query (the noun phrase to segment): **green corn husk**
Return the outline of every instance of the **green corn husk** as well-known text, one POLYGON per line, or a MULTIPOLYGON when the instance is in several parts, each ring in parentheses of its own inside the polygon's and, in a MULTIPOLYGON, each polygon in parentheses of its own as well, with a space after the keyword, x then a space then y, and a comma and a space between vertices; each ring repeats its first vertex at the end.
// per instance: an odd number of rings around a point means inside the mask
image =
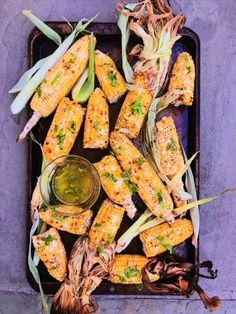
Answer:
POLYGON ((31 10, 23 10, 22 13, 24 15, 35 25, 38 29, 50 39, 54 41, 58 46, 61 45, 62 41, 60 35, 37 17, 33 14, 31 10))
POLYGON ((49 314, 49 309, 43 290, 39 274, 38 270, 32 258, 32 238, 34 234, 38 227, 40 219, 37 211, 35 211, 34 216, 34 221, 31 228, 29 237, 28 256, 28 266, 32 275, 39 286, 41 297, 42 302, 45 312, 49 314))
POLYGON ((85 73, 83 77, 83 78, 79 79, 78 83, 73 87, 72 92, 72 99, 80 103, 85 103, 88 99, 91 94, 94 90, 95 84, 95 68, 94 64, 95 48, 94 38, 93 33, 90 34, 89 55, 89 61, 88 76, 86 80, 81 85, 81 80, 83 80, 86 74, 86 72, 83 73, 85 73))
POLYGON ((32 77, 42 66, 46 61, 49 58, 48 57, 38 60, 34 66, 24 73, 14 86, 7 92, 12 94, 14 93, 17 93, 21 91, 27 83, 32 77))

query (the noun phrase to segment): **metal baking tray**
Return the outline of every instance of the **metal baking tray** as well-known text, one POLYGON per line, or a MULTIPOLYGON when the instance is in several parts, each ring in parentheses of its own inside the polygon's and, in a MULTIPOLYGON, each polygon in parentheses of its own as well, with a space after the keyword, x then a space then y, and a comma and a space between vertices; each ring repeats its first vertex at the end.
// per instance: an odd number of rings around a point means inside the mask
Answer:
MULTIPOLYGON (((190 108, 182 107, 175 108, 171 106, 161 114, 163 115, 170 115, 174 118, 180 137, 184 144, 188 156, 199 150, 200 145, 199 140, 199 136, 200 92, 200 44, 198 36, 191 30, 187 28, 183 28, 181 32, 183 37, 174 45, 172 62, 174 61, 179 53, 185 51, 189 52, 192 56, 196 67, 196 78, 194 102, 190 108)), ((121 37, 119 29, 115 23, 93 23, 88 28, 89 31, 93 31, 97 39, 96 49, 109 53, 121 71, 121 37)), ((48 56, 56 49, 56 45, 42 34, 38 29, 34 28, 31 32, 28 39, 28 59, 30 68, 38 59, 48 56)), ((28 224, 27 237, 29 237, 29 230, 31 226, 30 211, 30 201, 32 192, 35 186, 37 177, 40 175, 41 163, 41 153, 39 147, 35 144, 29 141, 28 160, 28 224)), ((94 294, 111 295, 153 295, 152 292, 145 290, 139 291, 135 285, 125 285, 113 284, 105 280, 95 291, 94 294)), ((80 155, 88 159, 92 162, 97 162, 105 155, 109 153, 110 149, 102 150, 83 149, 82 145, 83 131, 83 125, 71 153, 80 155)), ((193 262, 198 262, 198 250, 193 247, 189 239, 174 249, 174 254, 178 255, 178 259, 193 262)), ((59 288, 61 284, 49 275, 44 265, 41 261, 38 267, 43 287, 46 294, 54 294, 59 288)), ((36 127, 34 127, 33 132, 38 141, 43 142, 53 116, 51 116, 40 121, 36 127)), ((63 37, 67 36, 72 30, 66 22, 49 22, 48 25, 58 32, 63 37)), ((65 232, 59 232, 65 245, 68 257, 77 236, 65 232)), ((117 104, 110 105, 110 130, 112 131, 124 98, 117 104)), ((143 254, 140 240, 137 236, 123 253, 130 253, 143 254)), ((197 192, 199 191, 199 158, 192 164, 192 169, 194 173, 196 182, 197 192)), ((118 233, 117 239, 133 222, 126 216, 118 233)), ((139 197, 135 197, 134 201, 139 209, 138 216, 144 211, 145 206, 139 197)), ((27 266, 27 277, 30 284, 35 290, 39 289, 27 266)), ((96 213, 101 203, 106 196, 105 192, 102 191, 98 200, 93 208, 94 212, 96 213)), ((131 37, 131 43, 132 47, 136 43, 137 39, 131 37)), ((32 112, 29 108, 28 115, 30 116, 32 112)))

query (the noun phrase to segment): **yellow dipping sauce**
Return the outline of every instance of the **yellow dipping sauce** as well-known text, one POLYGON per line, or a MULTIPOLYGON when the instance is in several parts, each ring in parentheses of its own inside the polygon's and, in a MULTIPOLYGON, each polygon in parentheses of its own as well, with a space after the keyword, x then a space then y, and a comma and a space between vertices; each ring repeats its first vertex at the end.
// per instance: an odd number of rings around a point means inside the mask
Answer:
POLYGON ((76 205, 80 205, 87 201, 91 195, 93 190, 93 185, 94 183, 92 175, 88 168, 83 165, 79 166, 78 164, 69 163, 59 167, 56 171, 52 180, 52 187, 54 194, 59 201, 65 204, 76 205))

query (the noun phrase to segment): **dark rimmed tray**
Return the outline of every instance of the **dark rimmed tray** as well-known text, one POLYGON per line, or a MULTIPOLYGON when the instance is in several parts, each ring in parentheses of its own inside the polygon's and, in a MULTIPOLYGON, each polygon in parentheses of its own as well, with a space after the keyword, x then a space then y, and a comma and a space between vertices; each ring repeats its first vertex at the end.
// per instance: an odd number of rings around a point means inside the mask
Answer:
MULTIPOLYGON (((175 45, 173 49, 173 62, 179 52, 187 51, 192 55, 196 68, 196 76, 195 93, 193 106, 189 108, 183 107, 175 108, 172 106, 163 112, 162 115, 172 115, 176 123, 177 129, 186 149, 188 156, 199 150, 200 145, 199 140, 200 106, 200 44, 198 36, 188 28, 183 28, 182 32, 182 37, 175 45)), ((121 71, 121 60, 120 33, 116 23, 94 23, 89 26, 88 30, 93 31, 97 38, 97 44, 96 48, 109 53, 121 71)), ((56 45, 45 37, 38 29, 34 28, 31 32, 28 39, 29 63, 30 68, 38 59, 45 57, 51 53, 56 49, 56 45)), ((36 179, 40 175, 41 163, 41 153, 39 147, 29 140, 28 167, 28 213, 27 217, 28 221, 27 239, 29 236, 29 230, 31 226, 30 211, 30 205, 31 195, 36 183, 36 179)), ((95 290, 95 294, 110 295, 153 295, 153 293, 145 290, 139 291, 135 285, 117 285, 105 281, 95 290)), ((93 162, 99 161, 105 155, 109 153, 109 149, 103 151, 99 150, 83 149, 82 145, 83 125, 77 140, 73 148, 72 153, 81 155, 93 162)), ((191 238, 174 249, 174 254, 176 254, 180 260, 187 260, 191 262, 197 262, 199 253, 191 244, 191 238)), ((46 294, 53 294, 60 288, 60 283, 50 276, 41 262, 38 267, 43 287, 46 294)), ((52 117, 40 120, 42 121, 32 130, 35 136, 42 144, 45 137, 51 121, 52 117)), ((66 22, 49 22, 48 24, 54 29, 63 37, 67 36, 72 30, 66 22)), ((123 100, 122 98, 118 104, 110 105, 110 128, 112 131, 123 100)), ((69 234, 65 232, 60 233, 68 254, 78 236, 69 234)), ((140 240, 136 237, 123 253, 142 253, 140 240)), ((195 177, 197 192, 199 191, 199 158, 193 163, 192 167, 195 177)), ((128 228, 131 222, 126 216, 118 233, 117 238, 128 228)), ((27 277, 30 284, 35 290, 38 290, 38 286, 34 280, 27 266, 27 277)), ((94 207, 94 211, 97 211, 102 201, 106 196, 103 190, 100 196, 94 207)), ((139 197, 135 197, 135 203, 140 209, 139 214, 143 211, 145 207, 139 197)), ((136 43, 134 38, 131 37, 131 44, 136 43)), ((31 115, 30 108, 27 114, 31 115)))

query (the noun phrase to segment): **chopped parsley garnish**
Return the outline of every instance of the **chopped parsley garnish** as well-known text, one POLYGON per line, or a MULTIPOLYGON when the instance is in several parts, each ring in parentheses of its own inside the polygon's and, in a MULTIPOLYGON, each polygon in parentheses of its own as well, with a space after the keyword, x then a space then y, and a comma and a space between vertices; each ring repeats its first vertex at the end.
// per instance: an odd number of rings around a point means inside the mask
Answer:
POLYGON ((57 133, 56 137, 58 141, 57 145, 58 144, 60 148, 61 150, 62 148, 62 146, 65 140, 66 136, 66 134, 62 133, 62 130, 60 130, 58 134, 57 133))
POLYGON ((142 115, 144 114, 143 109, 143 108, 141 100, 142 100, 141 96, 140 95, 136 101, 132 103, 131 107, 131 111, 133 115, 140 114, 138 115, 142 115))
POLYGON ((118 275, 118 277, 120 281, 120 282, 125 283, 126 282, 126 278, 123 276, 118 275))
POLYGON ((139 291, 142 291, 144 289, 144 285, 143 284, 140 284, 136 285, 136 286, 139 291))
POLYGON ((140 271, 136 268, 128 267, 129 268, 125 269, 124 273, 126 278, 132 278, 140 275, 140 271))
POLYGON ((76 123, 77 122, 73 121, 70 126, 69 130, 73 133, 75 133, 76 129, 76 123))
POLYGON ((171 153, 175 154, 177 151, 177 145, 174 139, 172 137, 171 140, 167 145, 166 148, 171 150, 171 153))
POLYGON ((41 95, 42 97, 42 91, 40 87, 37 87, 35 91, 40 99, 41 95))
POLYGON ((105 247, 103 244, 99 246, 97 250, 99 254, 102 253, 105 247))
POLYGON ((191 73, 191 68, 192 67, 188 66, 185 68, 188 70, 187 74, 191 73))
POLYGON ((162 204, 163 204, 164 201, 162 192, 160 191, 158 192, 157 193, 157 198, 159 203, 162 204))
POLYGON ((116 181, 117 183, 117 180, 113 174, 107 172, 103 174, 105 175, 104 176, 108 178, 109 178, 110 181, 115 183, 116 181))
POLYGON ((49 244, 55 239, 50 235, 44 238, 41 239, 43 240, 45 245, 47 246, 51 245, 49 244))
POLYGON ((125 171, 123 171, 122 176, 124 181, 126 182, 130 180, 131 171, 131 167, 129 170, 125 171))
POLYGON ((165 249, 170 252, 171 255, 173 252, 173 246, 170 244, 165 242, 165 240, 163 236, 159 236, 156 238, 165 249))
POLYGON ((125 151, 125 148, 124 147, 121 147, 117 148, 117 149, 113 151, 115 156, 119 155, 119 153, 120 155, 122 151, 125 151))
POLYGON ((189 60, 189 56, 186 54, 185 53, 184 58, 187 62, 189 60))
POLYGON ((95 223, 94 227, 101 227, 103 225, 99 223, 95 223))
POLYGON ((134 183, 129 183, 129 185, 128 186, 131 193, 134 194, 137 192, 138 192, 138 185, 134 183))
POLYGON ((46 83, 47 82, 46 79, 43 79, 42 83, 46 83))
POLYGON ((97 122, 95 122, 93 126, 96 131, 99 132, 102 130, 99 126, 97 122))
POLYGON ((146 161, 141 157, 139 157, 134 160, 137 164, 142 164, 146 161))
POLYGON ((54 128, 54 129, 55 134, 58 130, 58 125, 55 125, 54 128))
POLYGON ((114 71, 110 71, 108 74, 108 78, 110 79, 111 83, 111 84, 113 87, 117 87, 118 86, 118 82, 116 73, 114 71))
POLYGON ((52 84, 57 84, 60 80, 62 73, 60 72, 58 73, 57 74, 54 78, 51 84, 54 85, 52 84))
POLYGON ((69 176, 68 180, 71 184, 75 184, 79 182, 79 180, 78 176, 74 175, 70 175, 72 176, 69 176))
POLYGON ((114 237, 112 235, 108 234, 107 239, 107 244, 109 244, 113 243, 114 239, 114 237))
POLYGON ((65 221, 67 217, 63 216, 59 214, 55 211, 53 213, 53 218, 54 218, 59 221, 65 221))

